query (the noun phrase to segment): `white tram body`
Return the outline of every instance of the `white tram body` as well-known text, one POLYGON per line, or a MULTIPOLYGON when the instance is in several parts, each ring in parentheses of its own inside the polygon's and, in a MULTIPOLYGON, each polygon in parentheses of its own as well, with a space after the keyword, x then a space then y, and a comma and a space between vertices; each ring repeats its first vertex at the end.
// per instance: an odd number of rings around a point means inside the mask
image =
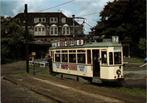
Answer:
POLYGON ((124 78, 123 71, 123 57, 122 46, 120 43, 116 42, 106 41, 108 42, 99 42, 83 43, 83 41, 80 42, 78 41, 74 43, 72 42, 74 41, 68 41, 70 42, 69 44, 67 40, 66 42, 56 43, 53 44, 53 47, 50 48, 49 52, 52 58, 52 62, 53 72, 56 72, 61 73, 74 75, 84 77, 91 77, 89 78, 98 77, 102 80, 117 80, 122 79, 124 78))

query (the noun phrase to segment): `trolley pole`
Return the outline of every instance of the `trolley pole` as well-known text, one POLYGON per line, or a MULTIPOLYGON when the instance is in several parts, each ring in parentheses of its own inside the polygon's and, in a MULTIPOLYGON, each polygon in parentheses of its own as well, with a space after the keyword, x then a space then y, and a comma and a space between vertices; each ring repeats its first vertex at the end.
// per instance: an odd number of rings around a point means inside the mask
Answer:
POLYGON ((75 19, 75 15, 72 15, 73 21, 73 38, 75 38, 75 25, 74 21, 75 19))
POLYGON ((28 39, 27 41, 28 37, 28 13, 27 4, 25 4, 24 16, 25 18, 25 42, 26 56, 26 72, 29 73, 29 62, 28 57, 29 59, 28 54, 28 39))

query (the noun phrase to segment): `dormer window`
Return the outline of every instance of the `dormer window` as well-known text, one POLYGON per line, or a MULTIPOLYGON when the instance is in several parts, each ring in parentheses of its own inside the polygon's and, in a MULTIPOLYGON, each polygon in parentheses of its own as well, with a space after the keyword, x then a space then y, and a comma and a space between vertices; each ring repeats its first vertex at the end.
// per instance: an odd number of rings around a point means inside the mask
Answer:
POLYGON ((39 18, 39 22, 41 22, 41 18, 39 18))
POLYGON ((40 23, 38 22, 42 23, 45 23, 46 22, 46 18, 34 18, 34 23, 40 23))
POLYGON ((58 18, 56 17, 51 17, 50 19, 50 23, 58 23, 58 18))
POLYGON ((63 17, 61 20, 62 23, 66 23, 66 18, 63 17))

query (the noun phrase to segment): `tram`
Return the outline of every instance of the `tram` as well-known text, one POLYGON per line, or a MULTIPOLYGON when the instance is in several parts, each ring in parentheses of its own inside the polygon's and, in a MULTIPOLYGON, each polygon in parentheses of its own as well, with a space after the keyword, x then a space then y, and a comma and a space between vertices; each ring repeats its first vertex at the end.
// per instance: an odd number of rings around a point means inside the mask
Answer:
POLYGON ((123 70, 123 53, 122 46, 119 42, 114 40, 109 41, 97 42, 92 42, 84 43, 84 41, 82 40, 67 41, 61 42, 56 42, 52 43, 52 47, 50 48, 49 53, 51 55, 52 59, 52 66, 53 72, 57 72, 57 73, 74 75, 80 77, 85 77, 90 79, 90 80, 94 78, 94 77, 98 77, 101 81, 117 81, 122 80, 124 79, 123 70))

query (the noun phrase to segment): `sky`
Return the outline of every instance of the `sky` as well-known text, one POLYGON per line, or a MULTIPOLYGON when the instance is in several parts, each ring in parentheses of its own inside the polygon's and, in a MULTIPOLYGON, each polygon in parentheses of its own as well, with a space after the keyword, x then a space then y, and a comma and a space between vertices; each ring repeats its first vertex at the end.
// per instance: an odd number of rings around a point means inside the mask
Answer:
MULTIPOLYGON (((14 17, 16 15, 21 12, 24 12, 24 4, 28 4, 28 12, 63 12, 66 16, 71 17, 74 13, 75 17, 81 17, 85 18, 86 23, 84 25, 84 32, 86 33, 90 32, 90 28, 94 27, 100 19, 99 14, 103 9, 106 4, 110 1, 111 2, 115 0, 0 0, 0 16, 10 16, 14 17), (88 24, 88 25, 86 24, 87 22, 88 24)), ((75 19, 80 23, 82 23, 84 21, 81 19, 75 19)))

